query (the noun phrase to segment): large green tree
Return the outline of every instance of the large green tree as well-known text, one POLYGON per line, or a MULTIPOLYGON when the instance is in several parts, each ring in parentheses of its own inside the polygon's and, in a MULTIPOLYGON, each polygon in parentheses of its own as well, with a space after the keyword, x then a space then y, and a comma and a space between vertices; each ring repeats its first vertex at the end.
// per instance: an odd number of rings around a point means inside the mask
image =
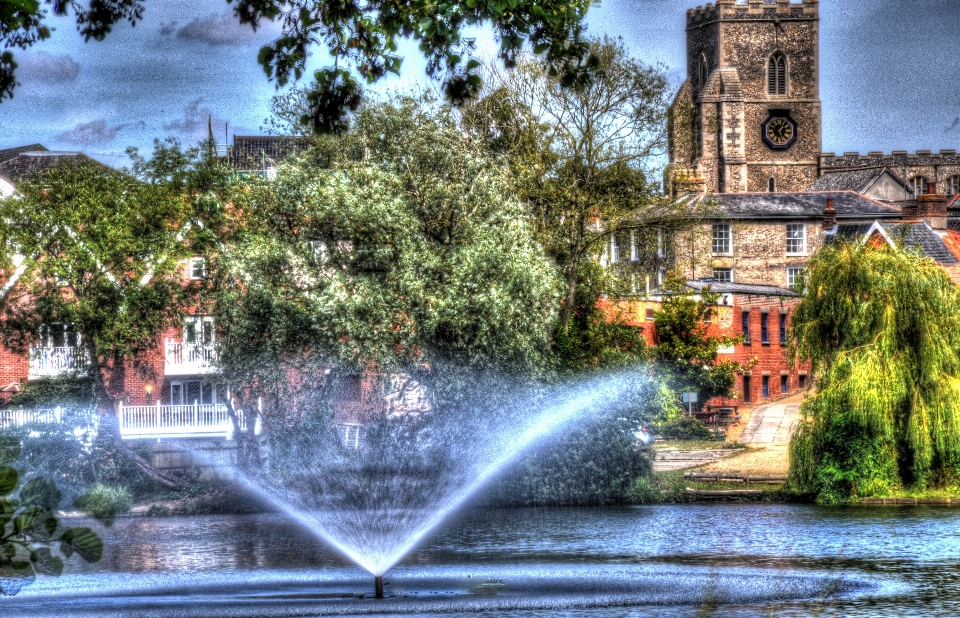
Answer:
POLYGON ((178 481, 156 470, 119 439, 114 406, 119 387, 108 382, 112 370, 127 362, 146 370, 139 360, 159 347, 163 333, 199 301, 203 285, 185 284, 182 261, 211 247, 223 222, 224 171, 208 150, 184 150, 175 145, 159 145, 149 161, 134 154, 132 176, 91 162, 66 163, 18 186, 15 194, 0 201, 0 265, 5 275, 0 300, 0 343, 26 354, 44 328, 67 324, 78 337, 77 346, 87 361, 85 370, 92 380, 94 398, 105 421, 100 425, 113 433, 115 447, 153 479, 170 487, 178 481))
POLYGON ((816 496, 818 502, 838 502, 902 488, 919 488, 956 483, 960 462, 960 296, 946 272, 932 261, 905 250, 839 243, 819 250, 797 285, 805 293, 794 313, 790 334, 798 357, 812 362, 817 392, 802 404, 802 421, 791 444, 790 483, 796 490, 816 496))
POLYGON ((686 218, 661 197, 657 169, 666 145, 665 120, 671 90, 662 68, 648 66, 631 57, 620 40, 604 39, 590 41, 592 81, 581 88, 570 88, 533 58, 524 59, 514 71, 494 72, 486 96, 464 110, 464 126, 508 162, 515 189, 529 207, 539 240, 561 268, 566 281, 561 324, 566 330, 577 305, 577 291, 583 260, 599 257, 611 235, 618 236, 625 247, 631 240, 639 246, 638 261, 657 257, 658 241, 665 242, 670 231, 686 223, 686 218))
POLYGON ((403 372, 432 383, 435 397, 442 391, 434 380, 460 371, 496 369, 513 373, 537 372, 545 367, 556 304, 556 272, 532 237, 523 204, 515 198, 500 169, 481 144, 464 137, 449 107, 428 98, 404 98, 363 108, 349 133, 319 142, 312 152, 279 168, 275 180, 253 181, 237 202, 245 214, 243 229, 217 262, 217 310, 223 366, 230 381, 248 386, 270 403, 264 411, 270 426, 281 424, 283 412, 294 409, 291 388, 323 382, 331 369, 358 374, 373 363, 383 374, 403 372))
POLYGON ((719 295, 708 288, 697 293, 686 285, 685 281, 675 276, 670 276, 662 287, 664 298, 661 309, 655 313, 656 344, 652 351, 653 357, 657 359, 658 369, 664 373, 666 381, 675 392, 697 392, 700 407, 712 397, 727 396, 734 384, 734 374, 742 368, 738 363, 727 361, 717 362, 719 348, 737 344, 742 338, 710 334, 710 323, 714 316, 719 295))

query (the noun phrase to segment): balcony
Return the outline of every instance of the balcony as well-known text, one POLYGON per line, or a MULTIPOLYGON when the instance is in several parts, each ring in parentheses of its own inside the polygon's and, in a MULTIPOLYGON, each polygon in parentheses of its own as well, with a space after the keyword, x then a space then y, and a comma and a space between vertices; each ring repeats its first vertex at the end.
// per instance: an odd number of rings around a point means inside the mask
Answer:
MULTIPOLYGON (((221 438, 229 440, 234 438, 234 426, 225 404, 162 405, 144 406, 126 406, 121 403, 118 411, 120 432, 122 439, 167 438, 221 438)), ((240 431, 246 431, 247 427, 245 416, 240 412, 240 431)), ((260 422, 258 417, 254 430, 256 434, 260 434, 260 422)))
POLYGON ((165 368, 164 372, 166 376, 204 375, 215 374, 217 370, 218 353, 215 344, 203 344, 179 342, 168 339, 165 344, 165 368))
POLYGON ((68 347, 30 347, 30 361, 28 375, 29 380, 41 378, 58 376, 83 371, 87 365, 85 353, 79 348, 71 346, 68 347))

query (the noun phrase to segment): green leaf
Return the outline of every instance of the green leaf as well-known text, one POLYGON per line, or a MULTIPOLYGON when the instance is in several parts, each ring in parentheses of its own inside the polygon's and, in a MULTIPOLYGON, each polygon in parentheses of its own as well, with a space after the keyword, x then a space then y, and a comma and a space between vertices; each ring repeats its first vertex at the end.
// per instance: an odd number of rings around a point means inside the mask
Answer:
POLYGON ((18 474, 15 469, 8 467, 0 467, 0 496, 4 496, 8 495, 16 488, 18 481, 18 474))
POLYGON ((63 572, 63 562, 61 558, 52 555, 49 548, 44 547, 31 552, 30 558, 37 573, 45 575, 58 576, 63 572))
POLYGON ((60 538, 61 547, 61 551, 68 559, 75 550, 85 561, 93 563, 100 560, 102 556, 103 546, 102 540, 90 529, 86 527, 68 528, 60 538))

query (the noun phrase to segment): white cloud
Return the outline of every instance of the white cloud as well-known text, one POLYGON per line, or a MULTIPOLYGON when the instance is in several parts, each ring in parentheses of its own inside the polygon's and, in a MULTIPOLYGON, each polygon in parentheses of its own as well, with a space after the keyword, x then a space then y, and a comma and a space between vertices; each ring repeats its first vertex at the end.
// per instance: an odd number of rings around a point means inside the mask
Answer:
MULTIPOLYGON (((194 19, 176 31, 176 39, 201 42, 214 46, 244 46, 254 44, 260 36, 259 32, 255 33, 249 25, 241 25, 236 17, 231 12, 214 14, 194 19)), ((161 30, 161 34, 170 33, 176 24, 165 24, 161 30)))
POLYGON ((74 81, 79 74, 80 66, 68 55, 56 55, 43 51, 26 54, 18 54, 16 60, 18 64, 17 75, 25 80, 52 83, 62 83, 74 81))

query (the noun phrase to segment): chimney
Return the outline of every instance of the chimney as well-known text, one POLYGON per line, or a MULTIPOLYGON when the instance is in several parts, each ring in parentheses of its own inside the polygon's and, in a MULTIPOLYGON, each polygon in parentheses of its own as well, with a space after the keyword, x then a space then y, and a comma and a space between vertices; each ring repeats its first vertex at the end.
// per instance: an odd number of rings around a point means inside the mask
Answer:
POLYGON ((931 184, 929 193, 917 196, 915 201, 916 205, 916 217, 920 218, 930 226, 933 230, 945 230, 947 227, 947 205, 949 200, 947 195, 943 194, 935 193, 936 186, 931 184))
POLYGON ((823 230, 826 231, 834 228, 836 224, 836 211, 834 207, 834 202, 833 198, 827 198, 827 206, 823 212, 823 230))

